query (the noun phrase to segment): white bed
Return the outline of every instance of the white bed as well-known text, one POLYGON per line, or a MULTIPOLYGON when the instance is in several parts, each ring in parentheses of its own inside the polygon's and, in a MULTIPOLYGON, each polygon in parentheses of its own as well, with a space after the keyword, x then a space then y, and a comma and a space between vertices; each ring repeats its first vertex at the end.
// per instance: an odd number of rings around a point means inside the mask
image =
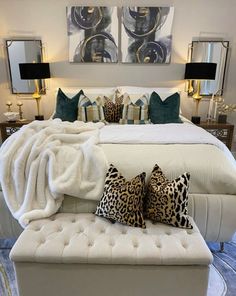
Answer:
MULTIPOLYGON (((203 236, 208 241, 226 242, 230 240, 236 230, 236 163, 230 152, 224 144, 204 130, 192 124, 186 119, 183 124, 149 125, 108 125, 100 128, 98 141, 94 145, 104 153, 107 163, 101 161, 94 174, 91 166, 88 171, 93 173, 94 180, 100 166, 104 169, 108 163, 113 163, 123 173, 125 177, 129 178, 143 171, 147 173, 147 182, 153 167, 157 162, 169 179, 173 179, 187 170, 191 174, 189 201, 189 214, 193 217, 203 236)), ((47 201, 51 199, 57 206, 46 211, 46 203, 40 199, 40 202, 33 203, 31 210, 40 210, 35 217, 39 219, 43 212, 45 218, 56 209, 62 212, 93 212, 101 195, 100 189, 93 191, 93 195, 85 194, 79 194, 83 191, 58 186, 59 182, 49 182, 49 192, 52 188, 50 184, 54 184, 53 191, 47 201)), ((1 194, 0 199, 0 237, 16 236, 20 233, 21 229, 8 210, 1 194)), ((30 209, 25 206, 22 212, 23 199, 18 196, 16 186, 14 190, 8 192, 2 183, 5 197, 13 215, 19 220, 21 214, 30 209), (12 204, 12 197, 15 193, 16 197, 12 204)), ((11 148, 11 142, 18 146, 17 153, 25 147, 22 139, 27 139, 25 132, 38 138, 37 132, 42 128, 38 127, 33 130, 22 129, 11 137, 3 146, 11 148)), ((65 123, 57 122, 61 129, 59 135, 61 141, 52 143, 48 147, 58 151, 67 151, 70 129, 64 129, 65 123)), ((1 182, 11 184, 10 179, 6 182, 6 178, 11 178, 11 173, 5 175, 1 165, 1 182)), ((104 180, 105 172, 101 172, 97 182, 101 185, 104 180)), ((17 158, 15 154, 5 162, 5 168, 9 169, 6 163, 10 159, 12 165, 12 160, 17 158)), ((32 162, 32 152, 25 162, 30 166, 29 158, 32 162)), ((43 146, 38 147, 37 153, 43 153, 43 146)), ((45 125, 51 124, 52 120, 37 124, 45 125)), ((44 174, 48 174, 46 165, 44 174)), ((39 184, 35 184, 39 193, 39 184)), ((76 171, 71 171, 74 178, 76 171)), ((60 159, 63 159, 63 153, 61 152, 60 159)), ((67 170, 64 163, 63 170, 67 170)), ((74 142, 69 144, 76 146, 74 142)), ((3 147, 0 156, 2 158, 3 147)), ((10 149, 4 149, 9 153, 10 149)), ((15 186, 18 183, 14 180, 15 186)), ((24 186, 24 190, 28 187, 24 186)))
MULTIPOLYGON (((204 238, 208 241, 215 241, 222 242, 229 241, 236 230, 236 163, 226 146, 204 130, 192 124, 186 120, 183 124, 149 125, 107 125, 99 129, 99 142, 97 146, 103 150, 108 163, 112 163, 128 178, 146 170, 148 180, 155 162, 160 166, 168 178, 172 179, 186 171, 190 172, 191 178, 189 200, 189 213, 195 220, 204 238)), ((101 195, 100 191, 85 199, 84 196, 73 194, 68 195, 68 191, 65 190, 65 198, 62 203, 63 188, 59 189, 58 209, 62 212, 90 212, 94 210, 101 195)), ((17 236, 21 230, 7 209, 1 196, 1 212, 0 233, 1 237, 17 236)), ((16 144, 26 131, 32 133, 32 129, 18 131, 5 145, 11 147, 12 143, 16 144)), ((57 145, 57 148, 65 149, 68 144, 68 130, 66 130, 67 140, 57 145)), ((19 213, 7 200, 14 217, 19 218, 19 213)), ((57 124, 63 126, 66 124, 57 120, 57 124)), ((44 210, 45 204, 38 205, 38 207, 44 210)), ((58 134, 61 140, 64 136, 63 132, 58 134)), ((51 124, 51 120, 40 124, 51 124)), ((38 131, 42 128, 38 128, 35 132, 36 138, 38 131)), ((1 157, 3 157, 4 146, 1 152, 1 157)), ((19 196, 15 195, 19 203, 19 196)), ((54 188, 54 194, 58 188, 54 188)), ((47 211, 45 215, 51 215, 47 211)), ((37 126, 36 122, 32 123, 37 126)))

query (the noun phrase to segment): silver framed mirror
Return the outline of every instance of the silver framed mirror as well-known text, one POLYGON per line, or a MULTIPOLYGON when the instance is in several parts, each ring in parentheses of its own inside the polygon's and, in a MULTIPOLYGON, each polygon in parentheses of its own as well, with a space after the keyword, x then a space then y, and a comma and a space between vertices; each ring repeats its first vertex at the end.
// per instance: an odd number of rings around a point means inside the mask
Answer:
MULTIPOLYGON (((10 84, 11 92, 14 94, 30 94, 34 93, 35 87, 33 80, 22 80, 20 76, 19 63, 23 63, 42 62, 43 60, 42 44, 41 40, 29 39, 6 39, 5 42, 7 58, 8 67, 10 84)), ((42 91, 40 92, 45 94, 45 89, 44 80, 39 80, 39 86, 42 91)))
MULTIPOLYGON (((204 62, 217 63, 216 76, 215 80, 201 81, 201 96, 210 96, 216 93, 219 95, 223 94, 225 79, 227 64, 228 55, 229 47, 229 41, 221 41, 205 40, 203 41, 192 41, 191 48, 190 62, 204 62)), ((193 84, 193 90, 194 92, 197 85, 193 84)), ((191 93, 188 94, 191 95, 191 93)))

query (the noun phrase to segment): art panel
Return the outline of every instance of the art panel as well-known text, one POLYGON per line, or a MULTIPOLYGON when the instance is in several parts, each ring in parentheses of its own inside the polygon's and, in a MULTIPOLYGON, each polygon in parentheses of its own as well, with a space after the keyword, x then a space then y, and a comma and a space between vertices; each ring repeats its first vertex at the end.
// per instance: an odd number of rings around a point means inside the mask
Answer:
POLYGON ((171 55, 171 49, 172 37, 171 33, 174 11, 174 7, 122 7, 122 14, 121 44, 122 60, 123 63, 170 63, 171 55))
POLYGON ((69 40, 69 61, 72 62, 90 63, 88 62, 101 63, 114 63, 118 61, 118 28, 117 7, 100 7, 78 6, 69 6, 67 9, 67 25, 69 40))

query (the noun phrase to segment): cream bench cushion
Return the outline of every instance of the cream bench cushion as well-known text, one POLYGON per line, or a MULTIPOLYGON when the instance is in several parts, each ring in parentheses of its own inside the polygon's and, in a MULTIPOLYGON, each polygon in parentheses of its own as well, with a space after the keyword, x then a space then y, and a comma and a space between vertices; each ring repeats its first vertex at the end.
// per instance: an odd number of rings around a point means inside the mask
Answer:
POLYGON ((212 261, 212 256, 194 222, 190 221, 194 227, 191 231, 161 224, 153 224, 148 220, 146 229, 133 228, 116 223, 112 224, 108 221, 91 213, 81 214, 73 214, 59 213, 50 218, 31 222, 18 239, 11 252, 10 256, 14 263, 17 279, 19 295, 30 296, 52 295, 63 296, 72 296, 76 295, 85 296, 97 295, 108 296, 127 296, 131 295, 140 296, 164 296, 180 296, 204 296, 207 292, 209 269, 209 265, 212 261))
POLYGON ((112 224, 105 219, 98 217, 91 213, 79 214, 69 214, 61 213, 55 215, 50 218, 31 222, 27 228, 23 231, 12 250, 10 256, 14 262, 64 263, 118 264, 147 265, 209 265, 212 261, 212 256, 195 224, 193 229, 189 230, 172 227, 161 223, 153 224, 147 220, 147 229, 135 228, 122 225, 118 223, 112 224))

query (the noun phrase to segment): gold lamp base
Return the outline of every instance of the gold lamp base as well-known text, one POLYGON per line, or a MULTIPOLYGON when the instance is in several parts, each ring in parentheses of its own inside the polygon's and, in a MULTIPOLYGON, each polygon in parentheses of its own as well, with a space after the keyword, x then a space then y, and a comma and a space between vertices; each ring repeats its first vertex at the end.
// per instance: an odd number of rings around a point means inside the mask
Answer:
POLYGON ((195 116, 200 116, 198 115, 199 113, 199 107, 200 99, 195 99, 195 116))
POLYGON ((195 101, 196 105, 195 110, 195 116, 199 117, 198 116, 199 106, 200 100, 201 102, 202 96, 200 94, 200 80, 197 80, 197 87, 196 94, 195 92, 193 96, 192 96, 195 101))
POLYGON ((202 98, 202 96, 200 94, 200 80, 197 80, 197 89, 193 96, 194 99, 197 100, 201 100, 202 98))
POLYGON ((39 92, 38 80, 35 80, 35 91, 33 95, 31 96, 36 100, 37 108, 37 115, 35 116, 35 120, 44 120, 44 116, 40 114, 40 104, 41 96, 39 92))

